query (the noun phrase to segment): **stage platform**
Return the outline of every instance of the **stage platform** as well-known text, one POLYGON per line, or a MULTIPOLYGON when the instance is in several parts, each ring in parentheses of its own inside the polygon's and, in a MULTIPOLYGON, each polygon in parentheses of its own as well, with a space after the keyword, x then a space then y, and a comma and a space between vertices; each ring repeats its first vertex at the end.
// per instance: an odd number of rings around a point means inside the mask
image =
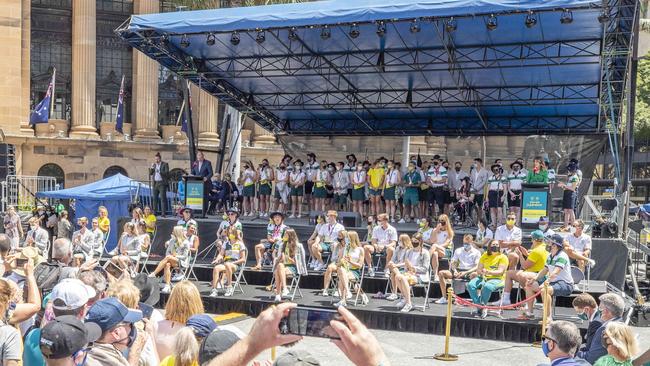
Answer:
MULTIPOLYGON (((533 320, 523 320, 517 319, 520 312, 516 310, 507 310, 500 316, 491 312, 486 319, 472 316, 469 308, 454 305, 451 329, 451 337, 459 337, 530 343, 541 340, 541 327, 539 319, 533 320)), ((369 304, 364 306, 349 306, 350 310, 370 328, 376 329, 444 335, 447 306, 431 303, 424 312, 415 308, 408 313, 400 313, 393 302, 383 299, 372 298, 372 294, 368 294, 371 298, 369 304)), ((264 286, 251 284, 243 286, 244 294, 239 293, 231 297, 209 297, 210 287, 209 282, 195 282, 200 289, 206 312, 214 313, 238 312, 256 316, 273 303, 272 293, 265 290, 264 286)), ((332 308, 330 297, 321 296, 318 290, 302 288, 303 297, 294 300, 297 304, 319 308, 332 308)), ((557 316, 575 316, 573 309, 558 307, 556 311, 557 316)), ((584 334, 588 323, 575 322, 584 334)), ((421 305, 424 297, 414 297, 413 305, 421 305)), ((160 306, 164 305, 168 295, 162 294, 160 306)), ((534 313, 541 319, 541 311, 537 308, 534 313)))

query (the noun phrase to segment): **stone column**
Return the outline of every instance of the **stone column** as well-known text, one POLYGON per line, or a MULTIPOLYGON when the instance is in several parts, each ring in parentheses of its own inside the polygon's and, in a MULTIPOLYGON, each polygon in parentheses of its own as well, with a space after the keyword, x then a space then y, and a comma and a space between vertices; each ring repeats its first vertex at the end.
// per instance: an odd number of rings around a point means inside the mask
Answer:
POLYGON ((252 138, 253 146, 256 147, 267 145, 271 145, 275 144, 276 140, 274 135, 256 123, 254 123, 253 133, 252 134, 252 138))
POLYGON ((22 80, 21 76, 22 50, 22 33, 21 29, 22 21, 22 8, 23 4, 22 0, 8 0, 0 2, 1 15, 0 28, 0 48, 2 51, 2 76, 0 76, 0 121, 2 121, 2 129, 5 134, 18 134, 20 127, 21 121, 26 118, 23 114, 21 103, 22 80))
POLYGON ((73 0, 72 39, 72 123, 71 136, 83 138, 98 138, 96 123, 96 10, 96 1, 80 0, 73 0))
POLYGON ((31 83, 30 66, 31 31, 31 0, 22 0, 22 5, 21 14, 22 18, 21 39, 22 43, 21 48, 21 102, 20 106, 21 111, 20 128, 21 134, 25 134, 33 136, 34 132, 29 124, 30 104, 30 87, 31 83))
MULTIPOLYGON (((133 52, 133 74, 132 117, 134 125, 134 140, 141 141, 154 141, 160 139, 158 128, 158 81, 159 67, 157 63, 140 52, 134 49, 133 52)), ((134 14, 158 13, 160 10, 159 0, 134 0, 134 14)))
MULTIPOLYGON (((195 108, 199 108, 198 119, 198 140, 199 146, 219 146, 219 137, 217 125, 219 119, 218 112, 218 100, 207 92, 196 87, 192 89, 193 103, 195 100, 195 108)), ((232 131, 229 133, 237 133, 232 131)))

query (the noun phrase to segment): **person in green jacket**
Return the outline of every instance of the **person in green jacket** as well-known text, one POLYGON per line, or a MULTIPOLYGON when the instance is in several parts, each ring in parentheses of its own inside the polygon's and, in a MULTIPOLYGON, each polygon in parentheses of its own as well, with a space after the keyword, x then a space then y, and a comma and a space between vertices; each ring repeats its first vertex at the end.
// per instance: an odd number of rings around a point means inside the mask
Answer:
POLYGON ((531 184, 548 184, 548 172, 542 162, 542 158, 538 156, 534 158, 534 165, 533 169, 529 170, 526 179, 526 183, 531 184))
POLYGON ((638 353, 638 343, 631 328, 623 323, 619 322, 608 322, 602 336, 602 342, 605 347, 606 344, 607 355, 602 356, 595 362, 594 366, 633 366, 631 358, 638 353))

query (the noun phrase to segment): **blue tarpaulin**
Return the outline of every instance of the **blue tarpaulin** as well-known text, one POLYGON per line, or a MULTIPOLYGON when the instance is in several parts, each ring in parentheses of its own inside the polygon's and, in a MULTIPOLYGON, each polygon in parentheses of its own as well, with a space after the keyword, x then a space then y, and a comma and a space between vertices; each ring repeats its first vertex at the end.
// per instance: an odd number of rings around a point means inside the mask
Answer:
POLYGON ((139 195, 150 195, 150 188, 119 173, 115 175, 89 184, 61 190, 38 192, 37 197, 53 198, 58 199, 75 199, 75 218, 86 217, 90 220, 98 215, 98 207, 105 206, 109 213, 111 233, 106 245, 106 250, 110 251, 117 245, 117 236, 120 231, 118 227, 118 221, 120 217, 129 216, 128 206, 131 201, 131 197, 135 196, 139 185, 139 195))
POLYGON ((140 15, 135 15, 116 31, 125 40, 166 67, 189 79, 225 102, 243 111, 266 128, 277 133, 328 135, 366 134, 373 135, 406 135, 594 134, 606 132, 608 118, 618 123, 623 95, 629 43, 636 2, 632 0, 517 0, 482 1, 478 0, 334 0, 303 3, 140 15))

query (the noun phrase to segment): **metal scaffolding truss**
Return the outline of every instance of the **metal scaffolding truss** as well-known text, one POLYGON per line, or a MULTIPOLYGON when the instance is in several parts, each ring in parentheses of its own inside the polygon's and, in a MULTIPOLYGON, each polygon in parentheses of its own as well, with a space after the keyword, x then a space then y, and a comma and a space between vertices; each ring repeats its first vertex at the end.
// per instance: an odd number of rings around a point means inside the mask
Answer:
MULTIPOLYGON (((205 89, 222 101, 246 113, 265 128, 277 134, 314 135, 368 134, 387 135, 450 134, 489 135, 542 133, 565 134, 600 134, 619 130, 630 49, 630 37, 636 1, 632 0, 577 1, 566 0, 566 6, 525 11, 486 11, 467 15, 461 7, 453 17, 429 15, 381 20, 364 20, 333 23, 317 19, 310 25, 286 21, 272 27, 246 27, 224 31, 221 25, 212 30, 206 25, 179 32, 174 29, 182 20, 176 19, 166 28, 144 16, 126 22, 115 32, 129 43, 166 67, 205 89), (489 30, 485 27, 496 17, 503 32, 489 30), (536 18, 532 26, 525 22, 532 13, 536 18)), ((192 11, 177 15, 192 20, 192 11)), ((301 4, 296 4, 286 10, 299 11, 301 4)), ((221 8, 211 18, 219 19, 221 8)))

